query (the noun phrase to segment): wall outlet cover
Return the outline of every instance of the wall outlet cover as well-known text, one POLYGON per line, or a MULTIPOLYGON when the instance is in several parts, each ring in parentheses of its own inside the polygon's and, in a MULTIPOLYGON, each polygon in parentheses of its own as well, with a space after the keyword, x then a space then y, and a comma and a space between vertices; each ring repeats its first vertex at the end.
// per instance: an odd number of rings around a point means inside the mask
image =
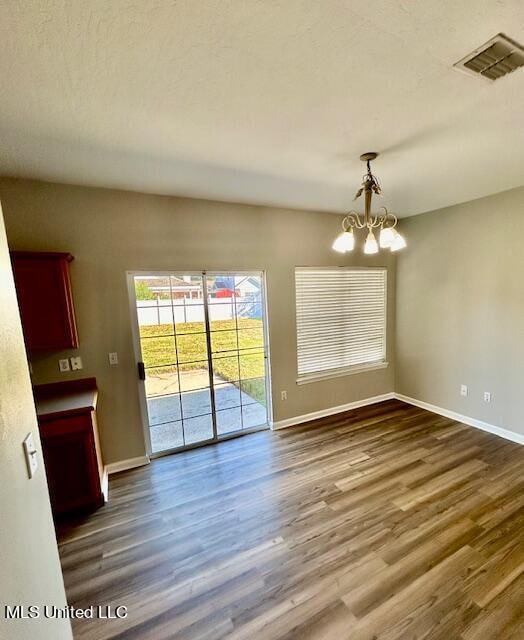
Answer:
POLYGON ((460 388, 460 395, 463 396, 467 396, 468 394, 468 386, 463 384, 460 388))
POLYGON ((61 359, 58 361, 59 365, 59 368, 60 372, 67 372, 71 370, 69 361, 66 357, 65 359, 61 359))
POLYGON ((108 355, 110 365, 117 365, 118 363, 118 354, 115 352, 110 352, 108 355))
POLYGON ((76 356, 78 357, 72 357, 70 358, 71 368, 73 370, 79 370, 83 368, 82 360, 80 356, 76 356))

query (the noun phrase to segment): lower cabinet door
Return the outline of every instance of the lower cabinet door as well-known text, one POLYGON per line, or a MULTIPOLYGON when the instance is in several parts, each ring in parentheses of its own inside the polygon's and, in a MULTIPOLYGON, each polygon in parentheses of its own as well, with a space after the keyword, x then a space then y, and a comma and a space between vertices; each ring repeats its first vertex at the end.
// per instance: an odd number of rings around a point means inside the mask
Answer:
POLYGON ((40 425, 40 429, 44 461, 53 513, 59 515, 75 510, 96 508, 103 503, 92 422, 90 414, 48 421, 40 425))

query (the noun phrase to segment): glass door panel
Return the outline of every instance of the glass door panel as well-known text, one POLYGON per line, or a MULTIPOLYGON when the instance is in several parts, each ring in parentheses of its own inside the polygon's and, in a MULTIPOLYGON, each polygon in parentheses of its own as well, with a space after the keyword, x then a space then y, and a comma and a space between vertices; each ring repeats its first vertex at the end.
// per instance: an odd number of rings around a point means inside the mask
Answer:
POLYGON ((264 320, 263 275, 259 274, 205 274, 133 275, 141 359, 143 363, 145 402, 152 454, 159 453, 219 439, 226 436, 268 424, 266 352, 264 320))
POLYGON ((217 431, 219 435, 229 434, 267 424, 266 352, 263 310, 263 284, 262 275, 239 275, 227 274, 207 275, 206 287, 208 296, 211 354, 213 364, 217 431))
POLYGON ((157 453, 214 439, 214 432, 204 298, 204 284, 202 275, 182 275, 160 276, 134 276, 134 282, 142 361, 144 365, 146 402, 152 453, 157 453))

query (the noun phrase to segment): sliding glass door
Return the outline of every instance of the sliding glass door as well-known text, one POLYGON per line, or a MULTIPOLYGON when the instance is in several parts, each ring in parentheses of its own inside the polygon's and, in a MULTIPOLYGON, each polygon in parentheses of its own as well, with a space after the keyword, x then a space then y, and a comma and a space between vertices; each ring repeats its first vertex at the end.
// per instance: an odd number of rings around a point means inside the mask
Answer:
POLYGON ((142 406, 151 453, 157 454, 186 448, 239 434, 268 425, 268 380, 264 280, 262 273, 203 273, 130 273, 130 289, 133 305, 142 406))

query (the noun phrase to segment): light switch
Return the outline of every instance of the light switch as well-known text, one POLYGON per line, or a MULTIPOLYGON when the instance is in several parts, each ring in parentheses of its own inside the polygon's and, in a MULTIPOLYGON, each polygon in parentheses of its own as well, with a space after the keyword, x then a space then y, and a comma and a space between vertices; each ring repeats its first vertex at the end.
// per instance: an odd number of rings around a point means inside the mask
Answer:
POLYGON ((112 352, 108 354, 109 358, 109 364, 112 365, 117 365, 118 363, 118 355, 116 352, 112 352))
POLYGON ((83 368, 82 360, 80 356, 76 357, 72 357, 70 358, 71 368, 73 370, 79 370, 83 368))
POLYGON ((57 362, 59 362, 59 368, 60 372, 66 372, 70 371, 70 365, 69 361, 66 357, 65 359, 61 359, 57 362))
POLYGON ((28 475, 29 479, 33 477, 38 467, 37 452, 35 447, 32 433, 29 433, 23 441, 23 445, 27 468, 28 475))

